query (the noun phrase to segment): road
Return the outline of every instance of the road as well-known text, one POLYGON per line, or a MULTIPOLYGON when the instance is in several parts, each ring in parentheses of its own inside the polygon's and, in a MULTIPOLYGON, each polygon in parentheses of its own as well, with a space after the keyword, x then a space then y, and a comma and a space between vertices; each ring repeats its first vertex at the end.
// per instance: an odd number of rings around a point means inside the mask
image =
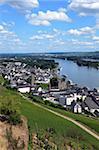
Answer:
POLYGON ((92 129, 89 129, 80 123, 69 117, 63 115, 48 108, 43 107, 45 106, 41 106, 41 105, 36 103, 29 100, 30 99, 25 96, 21 94, 20 94, 23 98, 27 100, 31 103, 37 106, 38 107, 39 107, 54 114, 60 117, 69 121, 73 123, 84 130, 85 131, 94 137, 98 140, 99 140, 99 136, 95 133, 92 131, 90 130, 92 129))

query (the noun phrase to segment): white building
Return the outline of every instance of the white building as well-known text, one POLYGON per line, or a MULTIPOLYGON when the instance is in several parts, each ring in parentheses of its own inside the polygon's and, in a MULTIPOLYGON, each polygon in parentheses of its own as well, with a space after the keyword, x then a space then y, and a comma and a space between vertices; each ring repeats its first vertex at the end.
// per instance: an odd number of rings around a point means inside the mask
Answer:
POLYGON ((74 106, 73 111, 75 113, 82 113, 82 108, 77 102, 74 106))
POLYGON ((38 90, 39 93, 43 92, 43 91, 42 87, 39 87, 38 90))
POLYGON ((66 105, 69 106, 70 106, 73 101, 74 101, 74 97, 72 96, 67 96, 66 99, 66 105))
POLYGON ((87 96, 83 96, 79 94, 79 95, 75 93, 73 94, 69 95, 71 96, 66 96, 66 105, 69 105, 67 106, 71 105, 71 104, 74 100, 76 103, 77 99, 82 99, 84 101, 86 97, 87 96))
POLYGON ((29 93, 30 91, 30 86, 20 86, 19 88, 18 86, 18 91, 21 93, 29 93))

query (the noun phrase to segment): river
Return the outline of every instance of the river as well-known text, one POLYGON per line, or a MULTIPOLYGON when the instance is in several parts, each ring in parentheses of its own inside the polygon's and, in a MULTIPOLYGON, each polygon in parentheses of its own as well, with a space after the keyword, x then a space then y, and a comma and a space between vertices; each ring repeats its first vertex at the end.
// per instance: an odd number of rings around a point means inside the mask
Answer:
POLYGON ((86 86, 90 88, 91 89, 95 88, 99 88, 99 70, 92 68, 90 68, 82 66, 80 67, 75 63, 74 62, 61 59, 54 59, 56 60, 54 61, 59 63, 59 67, 61 68, 60 73, 60 75, 65 75, 69 78, 68 79, 72 80, 72 82, 78 84, 80 86, 86 86))

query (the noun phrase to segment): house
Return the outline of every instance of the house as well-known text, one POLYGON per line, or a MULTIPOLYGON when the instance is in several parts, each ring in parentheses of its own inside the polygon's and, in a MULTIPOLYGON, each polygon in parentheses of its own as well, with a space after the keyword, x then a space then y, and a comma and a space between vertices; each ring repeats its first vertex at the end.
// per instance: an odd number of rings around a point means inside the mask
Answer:
POLYGON ((80 103, 76 103, 74 106, 74 108, 73 112, 76 113, 82 113, 82 109, 81 105, 78 104, 80 103))
POLYGON ((86 111, 89 111, 87 104, 83 101, 82 104, 82 109, 86 111))
POLYGON ((70 106, 73 101, 75 101, 76 103, 77 99, 82 99, 84 101, 86 97, 85 95, 77 94, 78 93, 74 93, 72 94, 66 95, 66 105, 69 106, 70 106))
POLYGON ((99 94, 99 87, 96 88, 96 89, 99 94))
POLYGON ((16 88, 17 86, 16 81, 10 81, 10 87, 12 88, 16 88))
POLYGON ((69 106, 70 106, 73 101, 74 101, 74 97, 72 95, 68 95, 67 97, 66 95, 66 105, 69 106))
POLYGON ((55 97, 50 96, 48 97, 43 98, 44 101, 49 101, 55 104, 59 104, 58 100, 57 102, 55 98, 55 97))
POLYGON ((43 91, 42 87, 39 87, 37 91, 39 92, 37 93, 42 93, 43 91))
POLYGON ((59 100, 59 104, 63 106, 64 107, 66 107, 66 100, 65 96, 61 95, 60 94, 59 100))
POLYGON ((80 103, 78 102, 73 101, 71 105, 71 110, 75 113, 82 113, 82 107, 80 103))
POLYGON ((29 93, 31 88, 29 85, 20 85, 22 86, 18 86, 17 89, 20 93, 29 93))
POLYGON ((90 96, 86 98, 84 102, 85 103, 85 107, 83 104, 84 107, 83 108, 88 111, 92 113, 93 113, 97 110, 99 113, 99 106, 98 105, 94 100, 92 96, 90 96))

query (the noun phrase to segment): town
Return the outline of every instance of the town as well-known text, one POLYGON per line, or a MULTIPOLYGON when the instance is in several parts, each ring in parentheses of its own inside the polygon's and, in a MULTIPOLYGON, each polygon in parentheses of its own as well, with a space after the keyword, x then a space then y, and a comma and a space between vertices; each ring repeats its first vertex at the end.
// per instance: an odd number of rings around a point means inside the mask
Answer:
POLYGON ((59 75, 59 68, 55 68, 51 69, 49 68, 45 69, 41 69, 40 67, 35 66, 33 67, 26 64, 28 63, 24 63, 20 61, 12 61, 9 59, 6 61, 2 60, 4 61, 0 64, 0 74, 4 77, 5 81, 5 86, 8 88, 15 89, 19 92, 23 94, 27 93, 29 94, 30 93, 34 96, 39 96, 41 97, 43 101, 48 101, 56 105, 58 105, 62 107, 62 108, 73 112, 74 113, 89 114, 95 117, 99 116, 99 93, 98 89, 95 89, 91 90, 86 87, 80 87, 76 84, 74 84, 65 76, 64 75, 62 76, 59 75))

